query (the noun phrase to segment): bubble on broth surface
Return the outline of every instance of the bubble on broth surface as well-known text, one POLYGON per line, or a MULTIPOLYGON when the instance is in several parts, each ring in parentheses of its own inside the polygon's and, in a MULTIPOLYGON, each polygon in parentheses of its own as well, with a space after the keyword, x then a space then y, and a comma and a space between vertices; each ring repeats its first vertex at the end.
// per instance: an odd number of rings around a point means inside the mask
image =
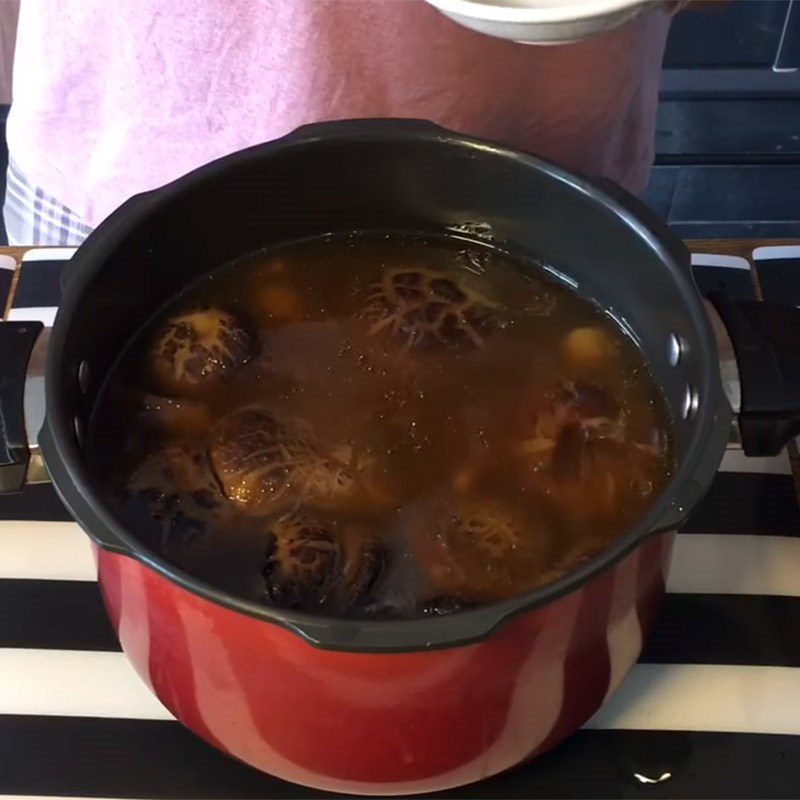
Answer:
POLYGON ((138 417, 145 425, 178 437, 185 436, 201 436, 208 431, 213 422, 213 417, 207 406, 201 401, 189 398, 175 398, 143 392, 138 394, 134 400, 138 417))
POLYGON ((435 617, 448 615, 460 611, 466 610, 477 607, 479 603, 471 600, 449 595, 443 595, 431 599, 422 604, 421 610, 422 616, 435 617))

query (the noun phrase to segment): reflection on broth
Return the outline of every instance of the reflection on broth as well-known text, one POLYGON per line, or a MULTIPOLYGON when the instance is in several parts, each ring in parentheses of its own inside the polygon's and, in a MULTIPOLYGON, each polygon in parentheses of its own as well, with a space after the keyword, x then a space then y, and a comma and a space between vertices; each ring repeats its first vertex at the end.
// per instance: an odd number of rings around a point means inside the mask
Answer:
POLYGON ((352 233, 309 240, 248 256, 212 274, 179 296, 148 325, 116 366, 102 394, 92 426, 92 463, 121 519, 153 549, 190 574, 237 595, 263 603, 333 615, 395 617, 447 613, 520 594, 548 584, 611 544, 645 512, 670 477, 673 463, 666 406, 634 345, 596 308, 526 264, 464 240, 352 233))

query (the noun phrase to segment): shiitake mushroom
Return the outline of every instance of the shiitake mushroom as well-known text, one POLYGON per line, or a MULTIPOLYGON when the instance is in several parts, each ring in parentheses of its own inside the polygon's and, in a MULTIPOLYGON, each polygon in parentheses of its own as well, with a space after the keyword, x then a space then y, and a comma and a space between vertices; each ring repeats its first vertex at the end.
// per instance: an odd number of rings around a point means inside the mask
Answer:
POLYGON ((377 578, 382 565, 382 552, 377 539, 369 529, 360 523, 325 521, 310 511, 301 509, 280 517, 271 524, 268 533, 267 558, 264 574, 266 596, 271 603, 286 608, 344 613, 363 597, 377 578))
POLYGON ((252 355, 254 344, 252 337, 240 320, 231 314, 219 308, 208 307, 194 310, 172 316, 157 330, 150 352, 149 361, 153 378, 159 390, 171 395, 184 395, 196 393, 246 363, 252 355))
POLYGON ((183 546, 202 534, 219 513, 224 513, 226 503, 210 468, 204 448, 195 444, 172 442, 157 449, 148 455, 131 474, 125 486, 123 508, 128 515, 142 514, 146 520, 157 522, 159 543, 163 546, 183 546))
POLYGON ((559 516, 575 525, 595 524, 620 519, 620 514, 633 518, 641 512, 663 472, 664 447, 660 443, 632 441, 623 411, 606 390, 597 384, 565 381, 545 396, 539 408, 535 411, 529 437, 518 443, 516 452, 520 457, 520 483, 539 493, 546 505, 554 509, 559 516))
POLYGON ((321 510, 333 511, 369 512, 392 504, 393 500, 382 480, 376 459, 347 446, 327 447, 317 440, 310 428, 300 420, 280 415, 263 406, 249 406, 231 413, 222 419, 213 430, 209 450, 212 465, 227 497, 245 511, 261 514, 277 513, 299 503, 321 510))
POLYGON ((460 279, 435 270, 420 267, 412 269, 396 269, 386 271, 379 282, 368 292, 365 307, 359 314, 370 322, 369 334, 373 335, 386 334, 405 349, 432 349, 465 350, 483 347, 486 336, 499 325, 497 305, 460 279))
POLYGON ((441 598, 423 613, 433 614, 448 613, 448 607, 456 611, 456 600, 463 605, 505 599, 536 588, 548 574, 546 567, 552 536, 546 521, 521 512, 510 504, 488 498, 455 498, 416 518, 409 533, 412 549, 434 599, 441 598))

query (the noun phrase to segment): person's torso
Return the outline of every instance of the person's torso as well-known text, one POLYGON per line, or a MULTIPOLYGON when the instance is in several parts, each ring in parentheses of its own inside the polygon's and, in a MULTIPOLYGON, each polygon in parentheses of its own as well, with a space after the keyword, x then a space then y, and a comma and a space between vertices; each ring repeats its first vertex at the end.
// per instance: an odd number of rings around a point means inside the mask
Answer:
POLYGON ((135 0, 27 0, 22 6, 9 137, 12 156, 37 183, 94 225, 129 195, 160 185, 201 164, 232 151, 282 135, 301 124, 322 119, 392 116, 427 118, 451 128, 526 149, 584 171, 606 174, 638 189, 649 163, 658 74, 668 20, 660 10, 609 34, 577 44, 554 47, 527 46, 495 39, 463 29, 418 0, 203 0, 135 0))

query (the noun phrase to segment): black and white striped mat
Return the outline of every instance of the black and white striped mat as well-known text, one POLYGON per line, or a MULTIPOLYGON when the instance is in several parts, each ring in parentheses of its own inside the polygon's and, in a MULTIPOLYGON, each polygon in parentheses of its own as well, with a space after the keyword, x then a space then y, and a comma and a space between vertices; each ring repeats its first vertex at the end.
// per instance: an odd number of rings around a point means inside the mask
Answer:
MULTIPOLYGON (((657 626, 641 658, 616 695, 580 732, 540 760, 485 782, 438 796, 517 798, 562 797, 776 798, 800 796, 800 512, 788 458, 747 459, 731 448, 709 494, 678 538, 667 594, 657 626)), ((34 486, 19 495, 0 497, 0 797, 185 798, 276 798, 317 797, 323 795, 264 776, 214 751, 176 723, 129 667, 106 620, 97 589, 88 542, 48 486, 34 486)), ((60 263, 48 252, 24 263, 10 318, 52 320, 59 297, 60 263)), ((756 249, 754 258, 764 296, 800 302, 800 247, 756 249)), ((721 283, 737 296, 753 295, 749 262, 735 257, 701 254, 694 257, 699 282, 705 289, 721 283)))

